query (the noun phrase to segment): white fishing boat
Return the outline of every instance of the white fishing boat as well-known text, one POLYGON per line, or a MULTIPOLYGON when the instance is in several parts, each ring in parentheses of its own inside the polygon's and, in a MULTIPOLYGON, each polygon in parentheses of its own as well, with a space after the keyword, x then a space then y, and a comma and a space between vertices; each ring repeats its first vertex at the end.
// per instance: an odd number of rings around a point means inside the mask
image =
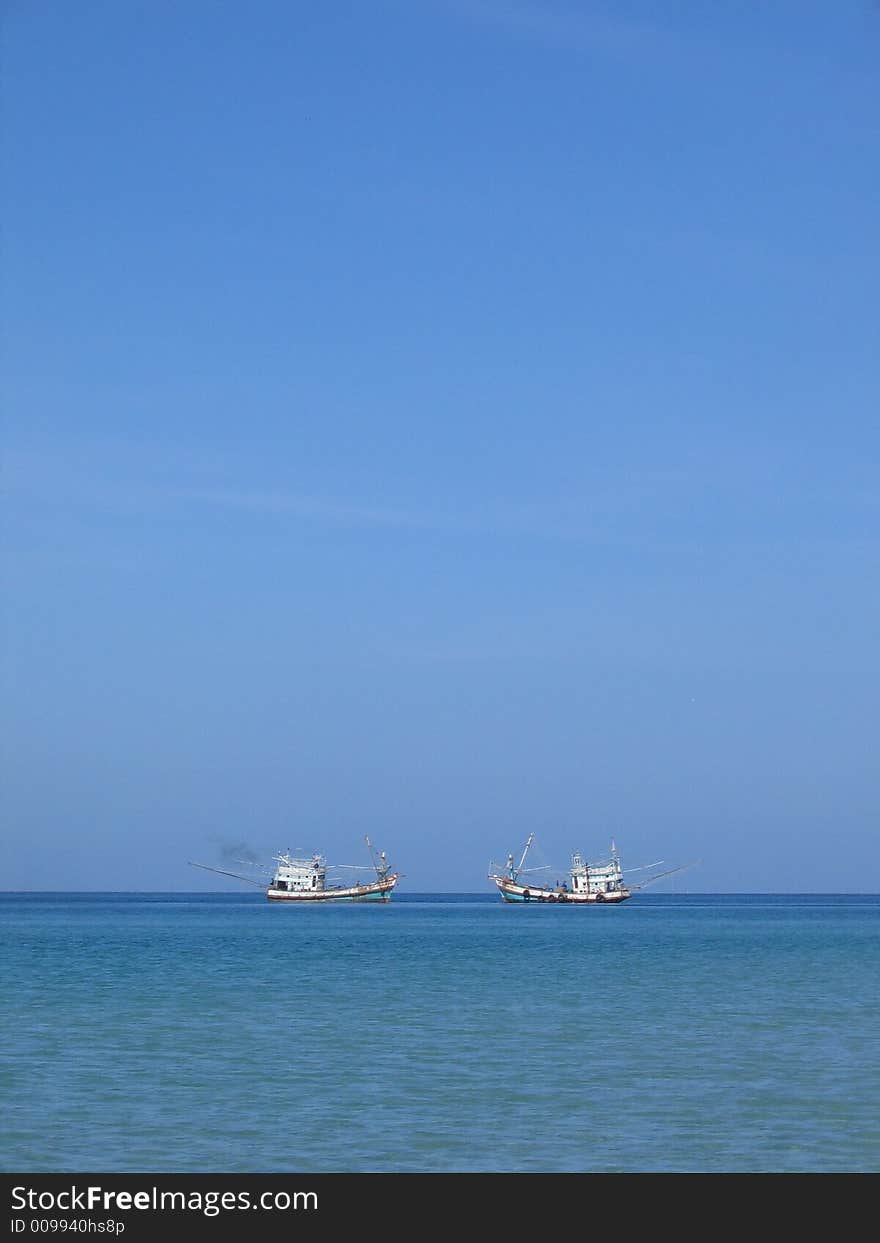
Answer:
POLYGON ((387 902, 400 878, 399 874, 391 871, 384 852, 376 853, 370 840, 367 836, 365 840, 372 860, 371 866, 351 865, 330 866, 322 855, 314 854, 309 857, 296 857, 289 851, 273 856, 274 867, 266 872, 266 877, 261 879, 191 861, 192 866, 238 879, 265 889, 267 899, 272 901, 310 903, 334 901, 348 901, 387 902), (376 879, 360 883, 328 882, 328 874, 352 871, 375 871, 376 879))
MULTIPOLYGON (((536 872, 550 870, 547 866, 531 869, 525 868, 525 862, 536 836, 532 833, 528 838, 518 864, 514 863, 514 857, 511 853, 504 868, 493 869, 488 877, 495 882, 504 901, 511 903, 569 903, 573 905, 603 904, 618 904, 630 898, 635 890, 642 889, 655 881, 694 865, 688 864, 655 874, 635 885, 625 883, 618 853, 612 840, 609 859, 596 863, 589 863, 580 851, 572 855, 569 870, 570 883, 564 882, 549 886, 533 879, 536 872)), ((647 867, 661 866, 660 862, 647 867)))

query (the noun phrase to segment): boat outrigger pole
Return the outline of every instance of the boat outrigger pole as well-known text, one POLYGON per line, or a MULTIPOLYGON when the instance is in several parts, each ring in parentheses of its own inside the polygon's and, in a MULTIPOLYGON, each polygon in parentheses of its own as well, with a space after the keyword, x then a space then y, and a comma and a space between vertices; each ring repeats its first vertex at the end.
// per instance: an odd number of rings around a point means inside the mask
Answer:
POLYGON ((640 884, 631 886, 632 890, 640 890, 661 879, 690 869, 699 865, 703 860, 694 860, 678 867, 662 872, 648 878, 640 884))
POLYGON ((239 874, 205 865, 192 861, 188 861, 189 865, 198 868, 238 879, 255 885, 261 889, 265 887, 266 882, 263 880, 257 880, 252 877, 243 876, 239 874))

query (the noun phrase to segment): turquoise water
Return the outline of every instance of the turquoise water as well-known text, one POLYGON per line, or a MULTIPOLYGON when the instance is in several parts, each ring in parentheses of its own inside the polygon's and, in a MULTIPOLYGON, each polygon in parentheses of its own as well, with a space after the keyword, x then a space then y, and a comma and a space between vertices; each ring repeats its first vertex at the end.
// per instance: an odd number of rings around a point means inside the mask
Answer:
POLYGON ((294 908, 269 904, 260 895, 2 895, 4 1029, 0 1052, 3 1117, 0 1163, 5 1171, 296 1172, 345 1171, 869 1171, 880 1169, 880 897, 638 896, 619 908, 508 907, 495 897, 397 896, 390 905, 294 908))

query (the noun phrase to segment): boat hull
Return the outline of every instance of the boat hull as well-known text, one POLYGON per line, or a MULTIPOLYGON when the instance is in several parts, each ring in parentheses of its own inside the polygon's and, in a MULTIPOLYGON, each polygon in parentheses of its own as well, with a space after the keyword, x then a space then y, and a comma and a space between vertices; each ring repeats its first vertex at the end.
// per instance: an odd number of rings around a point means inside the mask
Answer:
POLYGON ((629 890, 623 889, 602 893, 592 893, 586 894, 538 888, 533 886, 524 886, 504 878, 496 878, 496 884, 504 901, 511 903, 552 903, 575 906, 597 905, 601 906, 619 904, 632 896, 629 890))
POLYGON ((269 888, 266 894, 268 900, 276 902, 311 904, 331 902, 386 902, 390 900, 391 894, 399 878, 396 874, 383 880, 364 885, 340 889, 325 889, 317 891, 288 891, 269 888))

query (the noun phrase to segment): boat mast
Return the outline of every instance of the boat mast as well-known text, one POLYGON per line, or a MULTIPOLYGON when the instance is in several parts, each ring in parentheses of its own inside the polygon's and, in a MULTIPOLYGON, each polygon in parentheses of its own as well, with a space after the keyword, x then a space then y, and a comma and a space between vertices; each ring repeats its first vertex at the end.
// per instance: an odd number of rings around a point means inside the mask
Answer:
POLYGON ((519 864, 516 870, 516 876, 522 871, 525 860, 534 838, 534 834, 530 834, 525 845, 519 864))
POLYGON ((389 867, 386 856, 384 851, 377 857, 375 850, 368 836, 366 835, 364 839, 368 848, 377 876, 380 881, 386 879, 389 871, 389 867))

